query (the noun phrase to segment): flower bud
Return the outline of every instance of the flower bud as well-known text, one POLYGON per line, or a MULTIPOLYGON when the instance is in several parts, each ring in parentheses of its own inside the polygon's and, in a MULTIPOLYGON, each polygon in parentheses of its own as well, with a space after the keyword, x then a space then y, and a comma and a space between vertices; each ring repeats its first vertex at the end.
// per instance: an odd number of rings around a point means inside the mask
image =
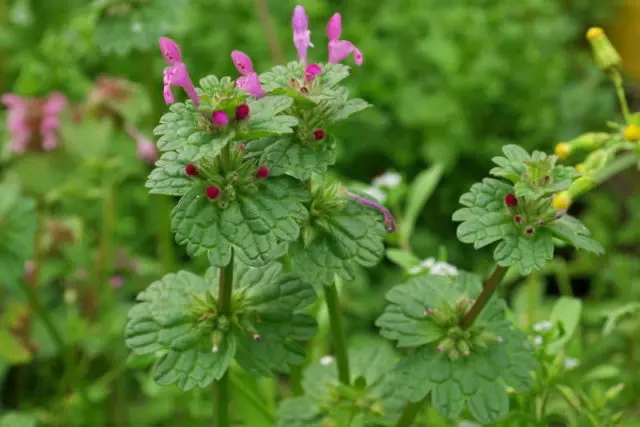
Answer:
POLYGON ((268 168, 264 166, 261 166, 257 169, 256 174, 256 178, 260 179, 264 179, 268 177, 269 175, 269 170, 268 168))
POLYGON ((601 70, 606 71, 619 67, 621 63, 621 58, 620 56, 602 29, 597 27, 588 29, 586 36, 592 48, 595 62, 601 70))
POLYGON ((187 176, 194 177, 198 175, 197 167, 193 164, 189 163, 191 164, 187 164, 184 169, 187 176))
POLYGON ((247 118, 249 116, 250 112, 250 107, 246 104, 242 104, 236 108, 235 115, 236 120, 243 120, 247 118))
POLYGON ((461 340, 457 342, 457 349, 461 352, 463 356, 467 356, 470 354, 471 350, 469 343, 465 340, 461 340))
POLYGON ((219 187, 215 186, 210 186, 206 188, 205 192, 207 197, 211 200, 213 200, 220 196, 221 191, 219 187))
POLYGON ((315 140, 319 141, 324 139, 325 138, 325 134, 324 130, 320 129, 318 129, 313 132, 314 138, 315 140))
POLYGON ((516 215, 514 218, 514 220, 517 224, 521 224, 522 222, 522 217, 520 215, 516 215))
POLYGON ((213 123, 219 127, 223 127, 227 125, 229 121, 229 119, 227 113, 223 111, 217 110, 219 111, 214 111, 212 115, 212 119, 213 123))
POLYGON ((516 197, 514 194, 507 194, 506 196, 505 194, 504 201, 506 206, 511 208, 517 206, 518 202, 517 198, 516 197))
POLYGON ((559 159, 564 160, 568 158, 571 152, 571 146, 567 143, 560 143, 555 146, 555 153, 558 157, 559 159))
POLYGON ((578 196, 592 189, 594 184, 592 178, 588 176, 582 176, 574 181, 569 187, 568 192, 571 198, 574 199, 578 196))
POLYGON ((640 126, 633 124, 632 124, 625 127, 623 135, 625 140, 630 141, 639 141, 640 139, 640 126))
POLYGON ((576 171, 581 174, 584 174, 586 171, 586 167, 584 163, 580 163, 575 166, 576 171))
POLYGON ((568 191, 563 191, 553 196, 552 205, 553 209, 567 211, 570 206, 572 202, 572 199, 568 191))

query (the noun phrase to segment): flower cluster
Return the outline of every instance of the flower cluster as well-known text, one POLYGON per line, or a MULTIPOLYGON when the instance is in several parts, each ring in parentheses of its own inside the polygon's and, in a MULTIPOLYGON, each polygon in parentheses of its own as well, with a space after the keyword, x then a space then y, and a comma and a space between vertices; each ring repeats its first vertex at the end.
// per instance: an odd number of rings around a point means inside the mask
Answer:
POLYGON ((55 149, 59 145, 58 134, 60 123, 60 114, 66 105, 66 98, 60 93, 51 93, 47 98, 27 98, 12 94, 5 94, 0 98, 0 102, 8 108, 7 127, 11 135, 9 149, 15 153, 21 154, 29 150, 38 151, 42 150, 47 151, 55 149))

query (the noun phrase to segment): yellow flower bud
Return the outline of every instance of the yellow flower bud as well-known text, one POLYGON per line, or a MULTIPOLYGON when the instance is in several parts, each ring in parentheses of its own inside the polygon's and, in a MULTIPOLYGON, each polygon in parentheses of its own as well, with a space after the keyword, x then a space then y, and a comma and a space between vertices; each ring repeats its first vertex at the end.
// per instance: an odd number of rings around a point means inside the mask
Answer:
POLYGON ((602 29, 596 27, 590 29, 587 33, 587 37, 592 48, 595 62, 601 70, 606 71, 619 67, 621 63, 621 58, 617 51, 612 44, 602 29))
POLYGON ((572 203, 572 199, 567 191, 563 191, 553 196, 552 203, 552 207, 557 210, 567 210, 572 203))
POLYGON ((555 146, 555 153, 561 160, 565 160, 570 155, 571 151, 571 146, 567 143, 560 143, 555 146))
POLYGON ((605 34, 603 29, 599 27, 592 27, 587 31, 586 36, 587 40, 591 41, 595 39, 604 35, 605 34))
POLYGON ((640 140, 640 126, 633 124, 632 124, 625 127, 623 135, 625 140, 630 141, 636 141, 640 140))
POLYGON ((586 167, 583 162, 575 166, 576 171, 581 174, 584 174, 586 171, 586 167))

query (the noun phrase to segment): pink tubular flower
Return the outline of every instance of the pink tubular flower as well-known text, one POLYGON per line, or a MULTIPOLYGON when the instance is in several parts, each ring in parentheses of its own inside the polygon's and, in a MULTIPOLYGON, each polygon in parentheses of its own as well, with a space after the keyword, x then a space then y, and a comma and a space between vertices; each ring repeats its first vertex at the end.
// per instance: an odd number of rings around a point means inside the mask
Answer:
POLYGON ((63 94, 57 92, 50 95, 42 108, 42 120, 40 126, 40 130, 42 137, 42 146, 45 151, 49 151, 55 149, 58 145, 58 139, 57 132, 60 126, 60 122, 59 115, 66 105, 66 99, 63 94))
POLYGON ((240 51, 234 50, 231 54, 232 60, 237 70, 243 76, 236 80, 236 85, 237 87, 245 90, 248 94, 256 96, 258 98, 265 96, 265 94, 260 83, 258 75, 254 70, 252 62, 249 56, 240 51))
POLYGON ((304 8, 299 5, 295 7, 292 18, 293 36, 294 44, 298 53, 299 61, 302 62, 307 62, 307 54, 309 46, 313 47, 310 37, 311 32, 308 28, 308 18, 304 8))
POLYGON ((305 72, 305 80, 308 84, 309 83, 318 75, 320 75, 323 71, 319 64, 311 64, 306 67, 305 72))
POLYGON ((154 143, 145 136, 136 128, 130 124, 125 124, 125 131, 136 143, 136 153, 138 157, 142 160, 152 164, 157 160, 158 156, 158 152, 156 147, 154 143))
POLYGON ((341 15, 336 12, 329 21, 327 27, 327 33, 329 40, 328 44, 329 58, 329 62, 334 63, 339 63, 351 54, 353 53, 354 61, 359 67, 363 62, 363 54, 358 50, 354 44, 349 41, 344 40, 340 40, 342 29, 341 15))
POLYGON ((363 197, 350 192, 343 190, 347 195, 353 199, 364 205, 372 208, 380 212, 383 216, 385 226, 388 232, 394 232, 396 228, 396 223, 395 219, 389 210, 385 207, 375 202, 363 197))
POLYGON ((176 101, 171 90, 172 86, 182 87, 196 106, 200 104, 200 99, 190 78, 186 65, 182 61, 180 47, 172 40, 162 36, 159 40, 160 49, 169 66, 164 69, 163 78, 164 89, 163 93, 166 104, 171 104, 176 101))

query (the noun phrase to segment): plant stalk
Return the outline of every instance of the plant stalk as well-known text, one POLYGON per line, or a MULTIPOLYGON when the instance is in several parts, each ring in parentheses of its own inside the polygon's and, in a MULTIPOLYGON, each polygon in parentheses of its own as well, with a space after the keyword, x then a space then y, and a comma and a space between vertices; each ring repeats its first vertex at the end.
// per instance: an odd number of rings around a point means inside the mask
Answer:
POLYGON ((329 324, 332 337, 334 350, 337 363, 339 381, 348 386, 350 382, 349 363, 346 336, 339 300, 338 291, 335 282, 333 284, 324 286, 324 290, 329 316, 329 324))
MULTIPOLYGON (((229 416, 230 394, 229 367, 222 378, 218 381, 214 383, 214 412, 216 419, 216 427, 230 427, 230 421, 229 416)), ((229 264, 225 267, 219 268, 219 283, 217 307, 219 316, 225 315, 229 315, 231 311, 231 302, 233 282, 233 269, 234 257, 232 253, 229 264)))
POLYGON ((507 272, 507 268, 496 265, 492 273, 483 285, 483 290, 479 297, 476 300, 474 304, 463 318, 460 325, 461 329, 468 329, 480 314, 501 282, 507 272))
POLYGON ((396 427, 411 427, 414 423, 415 419, 423 406, 426 400, 428 395, 421 400, 417 402, 411 402, 406 405, 404 409, 400 418, 396 424, 396 427))
POLYGON ((622 78, 619 71, 617 70, 611 73, 611 79, 614 85, 623 116, 627 124, 629 124, 631 119, 631 115, 629 107, 624 90, 622 78))

